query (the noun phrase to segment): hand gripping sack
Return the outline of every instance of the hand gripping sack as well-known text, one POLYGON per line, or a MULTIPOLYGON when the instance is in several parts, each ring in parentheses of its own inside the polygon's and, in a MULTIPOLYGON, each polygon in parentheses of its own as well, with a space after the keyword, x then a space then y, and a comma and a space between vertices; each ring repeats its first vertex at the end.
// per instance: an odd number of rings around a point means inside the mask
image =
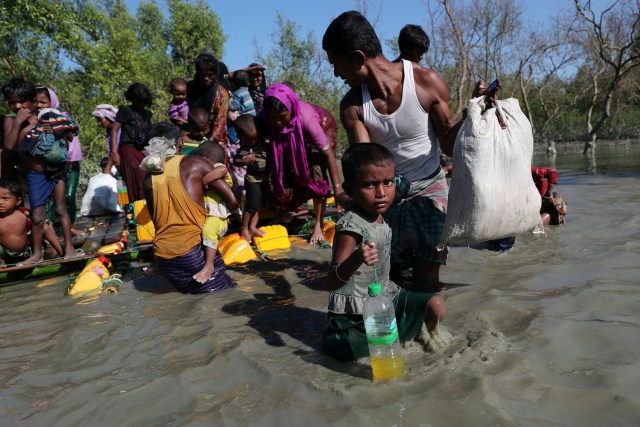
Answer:
POLYGON ((484 96, 469 101, 468 115, 457 136, 453 156, 453 167, 447 211, 441 242, 445 244, 467 244, 513 236, 530 231, 541 224, 540 214, 541 198, 532 179, 530 170, 533 152, 533 138, 531 125, 521 110, 517 99, 513 98, 495 101, 497 106, 484 111, 484 96))

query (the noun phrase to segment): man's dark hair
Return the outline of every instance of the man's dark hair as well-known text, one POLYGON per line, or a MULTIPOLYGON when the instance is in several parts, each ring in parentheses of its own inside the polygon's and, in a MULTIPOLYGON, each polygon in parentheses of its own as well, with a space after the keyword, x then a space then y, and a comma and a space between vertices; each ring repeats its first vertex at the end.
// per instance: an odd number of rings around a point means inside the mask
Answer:
POLYGON ((361 170, 364 166, 371 165, 381 166, 392 165, 395 167, 395 162, 393 156, 390 151, 380 144, 374 143, 357 143, 349 147, 343 154, 341 160, 342 172, 346 183, 354 182, 359 178, 361 170))
POLYGON ((5 189, 12 193, 15 197, 19 198, 23 197, 22 187, 19 181, 12 178, 4 178, 0 178, 0 187, 5 189))
POLYGON ((408 49, 414 48, 419 49, 424 52, 427 52, 430 46, 430 39, 420 25, 407 24, 400 31, 398 39, 398 44, 401 56, 408 49))
POLYGON ((233 77, 233 83, 236 88, 244 87, 248 87, 250 78, 248 72, 244 70, 239 70, 234 72, 233 77))
POLYGON ((225 159, 225 149, 219 143, 209 140, 202 143, 194 152, 194 154, 204 157, 215 163, 224 163, 225 159))
POLYGON ((205 124, 209 122, 209 114, 207 110, 201 107, 197 107, 189 110, 188 117, 188 125, 190 128, 195 127, 200 128, 204 126, 205 124))
POLYGON ((330 51, 335 54, 343 57, 347 57, 357 50, 361 51, 368 57, 376 57, 382 54, 382 48, 378 37, 374 29, 367 19, 360 12, 354 11, 349 11, 343 13, 332 21, 324 34, 322 42, 322 48, 326 51, 330 51))
POLYGON ((28 81, 22 78, 15 77, 7 80, 2 86, 2 91, 5 101, 9 96, 13 94, 17 95, 20 100, 26 101, 30 101, 35 99, 36 95, 36 90, 34 85, 28 81))
POLYGON ((138 101, 143 101, 146 107, 152 105, 153 97, 151 92, 146 85, 137 82, 132 84, 131 84, 125 93, 125 97, 129 102, 138 101))
POLYGON ((153 124, 149 130, 147 143, 151 138, 158 137, 163 137, 167 139, 177 141, 180 139, 181 133, 180 128, 172 123, 164 122, 159 122, 153 124))
POLYGON ((248 114, 244 114, 239 116, 236 120, 232 122, 233 127, 239 132, 244 135, 246 135, 250 129, 257 129, 254 116, 248 114))

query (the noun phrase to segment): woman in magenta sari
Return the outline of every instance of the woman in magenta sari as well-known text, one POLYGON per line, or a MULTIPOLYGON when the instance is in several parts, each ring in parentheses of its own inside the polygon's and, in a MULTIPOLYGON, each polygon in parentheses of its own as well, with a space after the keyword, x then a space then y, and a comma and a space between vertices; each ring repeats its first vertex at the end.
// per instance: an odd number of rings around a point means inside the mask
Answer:
POLYGON ((288 87, 282 84, 272 84, 265 93, 263 109, 258 116, 267 126, 271 144, 268 150, 270 172, 271 196, 276 199, 282 212, 291 212, 310 198, 313 198, 315 225, 309 242, 314 245, 323 239, 323 220, 327 197, 332 193, 328 182, 330 178, 338 203, 348 198, 341 187, 337 163, 329 141, 321 125, 322 119, 312 104, 299 100, 298 96, 288 87), (315 149, 321 152, 326 162, 325 166, 319 164, 308 154, 315 149))

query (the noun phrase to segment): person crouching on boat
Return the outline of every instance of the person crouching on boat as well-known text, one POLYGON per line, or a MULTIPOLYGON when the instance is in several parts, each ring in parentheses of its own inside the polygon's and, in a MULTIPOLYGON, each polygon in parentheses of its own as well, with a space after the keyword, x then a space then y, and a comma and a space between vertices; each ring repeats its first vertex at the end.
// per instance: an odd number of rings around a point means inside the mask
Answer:
MULTIPOLYGON (((17 180, 8 178, 0 178, 0 268, 12 264, 19 263, 32 255, 31 244, 31 222, 28 209, 21 207, 22 203, 22 190, 21 185, 17 180)), ((53 228, 48 222, 44 227, 44 240, 48 242, 56 251, 58 255, 62 255, 62 248, 53 228)))
MULTIPOLYGON (((202 178, 214 170, 214 165, 202 156, 194 155, 177 155, 166 161, 164 173, 156 175, 148 174, 144 181, 144 192, 148 208, 156 230, 154 241, 154 254, 160 265, 162 272, 179 291, 185 293, 201 293, 217 291, 234 287, 235 283, 227 274, 219 250, 215 254, 213 274, 203 283, 196 281, 193 276, 202 270, 205 263, 205 253, 202 243, 202 230, 207 214, 204 201, 205 190, 202 178)), ((220 168, 220 178, 224 177, 226 169, 220 168)), ((211 140, 202 144, 217 144, 211 140)))

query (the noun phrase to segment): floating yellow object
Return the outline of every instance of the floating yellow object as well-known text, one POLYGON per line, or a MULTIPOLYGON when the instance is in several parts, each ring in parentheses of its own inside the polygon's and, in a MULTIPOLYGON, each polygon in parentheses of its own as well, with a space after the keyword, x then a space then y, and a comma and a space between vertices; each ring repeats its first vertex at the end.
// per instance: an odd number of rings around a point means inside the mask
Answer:
POLYGON ((240 235, 237 233, 227 235, 218 242, 218 250, 221 254, 226 251, 231 244, 235 241, 239 239, 240 239, 240 235))
POLYGON ((258 258, 248 242, 240 237, 238 233, 234 233, 222 239, 218 245, 218 250, 221 255, 225 265, 240 264, 258 258))
POLYGON ((266 234, 262 237, 256 236, 252 237, 253 242, 257 249, 262 252, 277 249, 286 249, 291 247, 291 242, 290 242, 287 229, 281 225, 273 225, 269 226, 265 226, 258 228, 266 234))
POLYGON ((117 254, 121 253, 125 246, 125 245, 121 240, 120 242, 116 242, 111 244, 106 245, 97 250, 97 254, 104 255, 117 254))
POLYGON ((325 223, 324 221, 323 232, 324 240, 328 242, 328 243, 332 245, 335 235, 335 229, 336 223, 333 221, 326 221, 325 223))
POLYGON ((106 288, 110 294, 118 291, 116 290, 122 283, 118 275, 110 276, 109 270, 111 263, 106 257, 100 256, 87 264, 67 290, 68 295, 74 297, 83 297, 100 295, 106 288))
POLYGON ((133 206, 136 224, 136 234, 138 242, 145 242, 152 241, 155 236, 155 228, 153 223, 145 200, 138 200, 134 202, 133 206))

